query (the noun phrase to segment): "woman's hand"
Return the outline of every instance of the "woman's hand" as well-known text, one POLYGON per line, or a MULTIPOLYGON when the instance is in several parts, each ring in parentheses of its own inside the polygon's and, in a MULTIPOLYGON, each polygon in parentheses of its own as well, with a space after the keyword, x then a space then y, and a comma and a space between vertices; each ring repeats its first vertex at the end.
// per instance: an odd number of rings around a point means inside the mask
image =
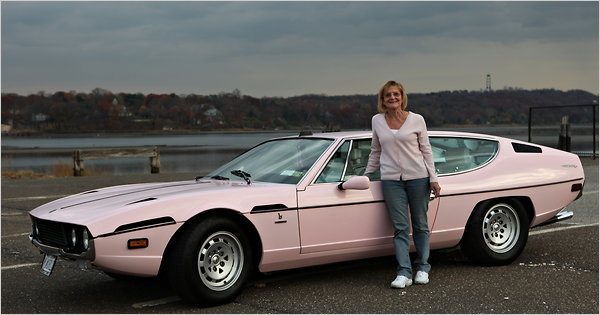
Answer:
POLYGON ((436 198, 440 196, 441 190, 441 188, 438 182, 431 182, 430 185, 431 190, 434 194, 436 198))

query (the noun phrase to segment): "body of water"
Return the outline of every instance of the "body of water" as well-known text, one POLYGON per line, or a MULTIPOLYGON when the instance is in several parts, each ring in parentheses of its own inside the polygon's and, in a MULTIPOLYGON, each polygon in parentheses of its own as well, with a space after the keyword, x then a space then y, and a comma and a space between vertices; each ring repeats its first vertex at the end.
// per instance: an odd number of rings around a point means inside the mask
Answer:
MULTIPOLYGON (((197 172, 204 175, 250 148, 262 142, 273 138, 296 135, 295 131, 278 132, 216 133, 208 133, 177 135, 108 135, 104 134, 43 137, 2 137, 2 171, 10 171, 29 170, 39 173, 51 174, 56 173, 56 169, 72 168, 73 163, 73 151, 78 150, 110 148, 157 147, 160 153, 161 172, 197 172)), ((130 158, 116 158, 96 159, 84 161, 84 168, 88 173, 97 174, 111 174, 118 175, 134 173, 150 173, 149 157, 132 157, 130 158)))
MULTIPOLYGON (((203 175, 215 169, 250 148, 264 141, 278 137, 297 135, 298 131, 279 131, 275 132, 215 133, 207 133, 176 135, 145 135, 141 134, 129 135, 78 135, 43 137, 1 137, 2 157, 1 166, 3 171, 31 170, 37 173, 55 174, 57 169, 71 169, 73 164, 73 150, 108 148, 158 147, 160 153, 161 173, 184 172, 193 172, 203 175)), ((117 158, 97 159, 84 161, 85 170, 93 174, 111 174, 118 175, 138 173, 150 173, 149 157, 117 158)), ((496 135, 524 141, 528 140, 527 126, 489 127, 467 127, 443 128, 443 130, 472 132, 496 135)), ((553 130, 533 133, 532 142, 553 147, 556 147, 558 140, 558 131, 553 130)), ((572 139, 572 151, 592 152, 592 135, 576 135, 572 139)))

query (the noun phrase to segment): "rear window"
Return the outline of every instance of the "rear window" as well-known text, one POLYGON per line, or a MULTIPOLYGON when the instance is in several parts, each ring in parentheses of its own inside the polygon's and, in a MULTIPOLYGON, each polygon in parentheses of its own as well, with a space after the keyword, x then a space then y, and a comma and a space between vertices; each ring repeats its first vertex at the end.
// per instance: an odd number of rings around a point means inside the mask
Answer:
POLYGON ((488 163, 496 156, 498 149, 498 142, 490 140, 467 138, 441 137, 430 137, 436 171, 437 175, 446 175, 459 173, 476 169, 482 167, 488 163))

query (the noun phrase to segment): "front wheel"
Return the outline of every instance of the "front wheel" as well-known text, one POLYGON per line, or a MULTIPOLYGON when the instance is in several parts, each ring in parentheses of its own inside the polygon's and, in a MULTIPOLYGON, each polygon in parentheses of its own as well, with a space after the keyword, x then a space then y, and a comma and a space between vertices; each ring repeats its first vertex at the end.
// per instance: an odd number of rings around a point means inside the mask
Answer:
POLYGON ((183 232, 171 255, 171 261, 168 272, 169 281, 176 292, 186 300, 200 305, 207 306, 221 304, 231 301, 241 292, 251 269, 252 260, 249 241, 244 232, 236 223, 226 218, 214 217, 201 221, 197 225, 188 227, 183 232))
POLYGON ((482 204, 476 208, 472 216, 468 221, 461 245, 462 250, 469 259, 478 264, 483 265, 502 265, 511 263, 518 257, 524 248, 527 241, 529 229, 529 220, 522 205, 516 201, 510 202, 487 202, 482 204))

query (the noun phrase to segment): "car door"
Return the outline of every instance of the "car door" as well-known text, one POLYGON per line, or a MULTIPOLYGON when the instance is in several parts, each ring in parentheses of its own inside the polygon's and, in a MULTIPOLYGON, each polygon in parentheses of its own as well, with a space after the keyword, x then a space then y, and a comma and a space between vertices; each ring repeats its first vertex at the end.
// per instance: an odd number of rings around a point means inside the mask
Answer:
MULTIPOLYGON (((298 192, 299 225, 302 254, 336 250, 348 250, 353 249, 362 251, 384 246, 391 246, 391 239, 394 233, 383 198, 379 174, 374 174, 369 190, 348 190, 340 191, 337 187, 340 182, 354 176, 363 175, 369 156, 371 144, 371 138, 344 141, 330 158, 314 181, 303 190, 298 192)), ((428 216, 430 229, 433 227, 439 199, 434 199, 430 204, 428 216)))
POLYGON ((498 141, 493 139, 446 135, 439 136, 430 136, 430 142, 432 149, 434 162, 442 190, 442 195, 436 216, 435 229, 431 229, 431 234, 430 238, 431 248, 441 248, 455 245, 464 232, 465 223, 474 207, 480 197, 471 191, 477 189, 473 176, 478 180, 482 178, 475 171, 488 165, 497 155, 499 147, 498 141), (464 194, 465 190, 470 193, 464 194))

